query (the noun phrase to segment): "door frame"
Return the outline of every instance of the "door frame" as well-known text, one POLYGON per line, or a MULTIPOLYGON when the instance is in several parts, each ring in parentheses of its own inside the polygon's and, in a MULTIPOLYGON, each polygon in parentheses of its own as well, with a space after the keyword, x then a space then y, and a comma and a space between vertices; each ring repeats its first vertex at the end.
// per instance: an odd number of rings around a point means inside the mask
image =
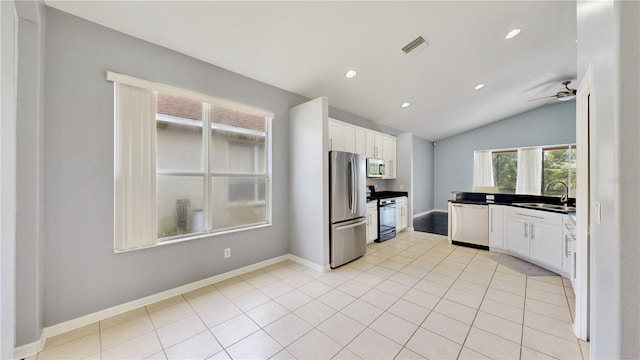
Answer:
POLYGON ((576 145, 577 169, 576 222, 577 237, 575 243, 574 253, 576 254, 574 291, 576 296, 575 313, 573 328, 575 335, 580 339, 585 341, 589 340, 590 274, 591 255, 590 250, 590 231, 592 227, 591 202, 592 197, 590 184, 591 180, 590 167, 591 150, 589 129, 591 120, 591 115, 595 113, 592 99, 594 95, 593 76, 594 69, 593 64, 589 64, 577 91, 576 102, 576 145))

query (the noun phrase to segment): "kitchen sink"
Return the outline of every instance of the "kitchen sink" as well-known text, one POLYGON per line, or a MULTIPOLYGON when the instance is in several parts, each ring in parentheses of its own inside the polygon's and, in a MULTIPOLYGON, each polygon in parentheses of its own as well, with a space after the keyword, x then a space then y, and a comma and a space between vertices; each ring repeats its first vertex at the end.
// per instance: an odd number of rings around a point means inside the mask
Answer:
POLYGON ((571 206, 563 205, 552 204, 542 203, 515 203, 512 205, 529 208, 536 209, 552 210, 566 212, 575 212, 576 208, 571 206))

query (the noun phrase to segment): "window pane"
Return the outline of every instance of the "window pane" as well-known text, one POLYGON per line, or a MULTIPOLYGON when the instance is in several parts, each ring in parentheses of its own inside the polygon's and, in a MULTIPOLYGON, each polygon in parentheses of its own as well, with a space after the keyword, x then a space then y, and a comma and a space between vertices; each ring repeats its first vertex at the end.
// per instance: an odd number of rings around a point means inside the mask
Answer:
POLYGON ((204 176, 173 176, 157 175, 158 238, 168 237, 186 234, 191 234, 205 231, 203 224, 203 200, 204 176))
POLYGON ((501 193, 515 193, 517 170, 517 151, 510 151, 508 152, 492 153, 494 183, 499 189, 501 193))
POLYGON ((576 182, 577 174, 576 149, 575 146, 572 146, 571 150, 570 151, 570 177, 569 179, 570 197, 575 197, 575 192, 577 189, 577 180, 576 182))
POLYGON ((266 191, 266 180, 264 176, 230 177, 225 177, 217 176, 212 178, 212 196, 211 217, 214 230, 266 222, 266 218, 267 214, 265 197, 266 191))
POLYGON ((183 171, 204 171, 202 155, 203 151, 202 126, 202 103, 174 96, 158 94, 157 99, 157 171, 168 171, 172 172, 183 171))
POLYGON ((211 106, 211 134, 210 157, 211 171, 217 173, 264 173, 266 168, 265 147, 266 122, 264 117, 249 114, 238 111, 211 106))
POLYGON ((549 186, 549 184, 555 181, 560 181, 569 186, 569 171, 571 160, 571 151, 568 149, 553 149, 551 150, 543 150, 543 178, 542 183, 543 195, 548 196, 560 196, 564 194, 565 188, 562 184, 556 183, 549 186))

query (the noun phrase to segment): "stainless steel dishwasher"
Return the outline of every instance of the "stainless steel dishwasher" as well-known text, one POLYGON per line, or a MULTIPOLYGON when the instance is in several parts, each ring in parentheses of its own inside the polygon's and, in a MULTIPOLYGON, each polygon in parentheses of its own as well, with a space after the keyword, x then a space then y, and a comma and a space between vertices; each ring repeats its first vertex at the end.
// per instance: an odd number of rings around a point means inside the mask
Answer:
POLYGON ((489 243, 488 222, 488 205, 482 205, 455 203, 450 203, 450 227, 449 232, 452 242, 457 242, 481 246, 488 248, 489 243))

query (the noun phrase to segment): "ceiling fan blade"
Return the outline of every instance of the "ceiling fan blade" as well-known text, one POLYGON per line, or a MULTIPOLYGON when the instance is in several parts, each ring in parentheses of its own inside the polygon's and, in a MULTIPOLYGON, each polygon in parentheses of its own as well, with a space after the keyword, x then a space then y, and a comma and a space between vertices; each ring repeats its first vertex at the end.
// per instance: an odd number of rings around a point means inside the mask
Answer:
POLYGON ((552 95, 550 96, 549 96, 538 98, 528 100, 528 102, 540 100, 545 99, 551 98, 555 98, 558 96, 556 95, 552 95))

